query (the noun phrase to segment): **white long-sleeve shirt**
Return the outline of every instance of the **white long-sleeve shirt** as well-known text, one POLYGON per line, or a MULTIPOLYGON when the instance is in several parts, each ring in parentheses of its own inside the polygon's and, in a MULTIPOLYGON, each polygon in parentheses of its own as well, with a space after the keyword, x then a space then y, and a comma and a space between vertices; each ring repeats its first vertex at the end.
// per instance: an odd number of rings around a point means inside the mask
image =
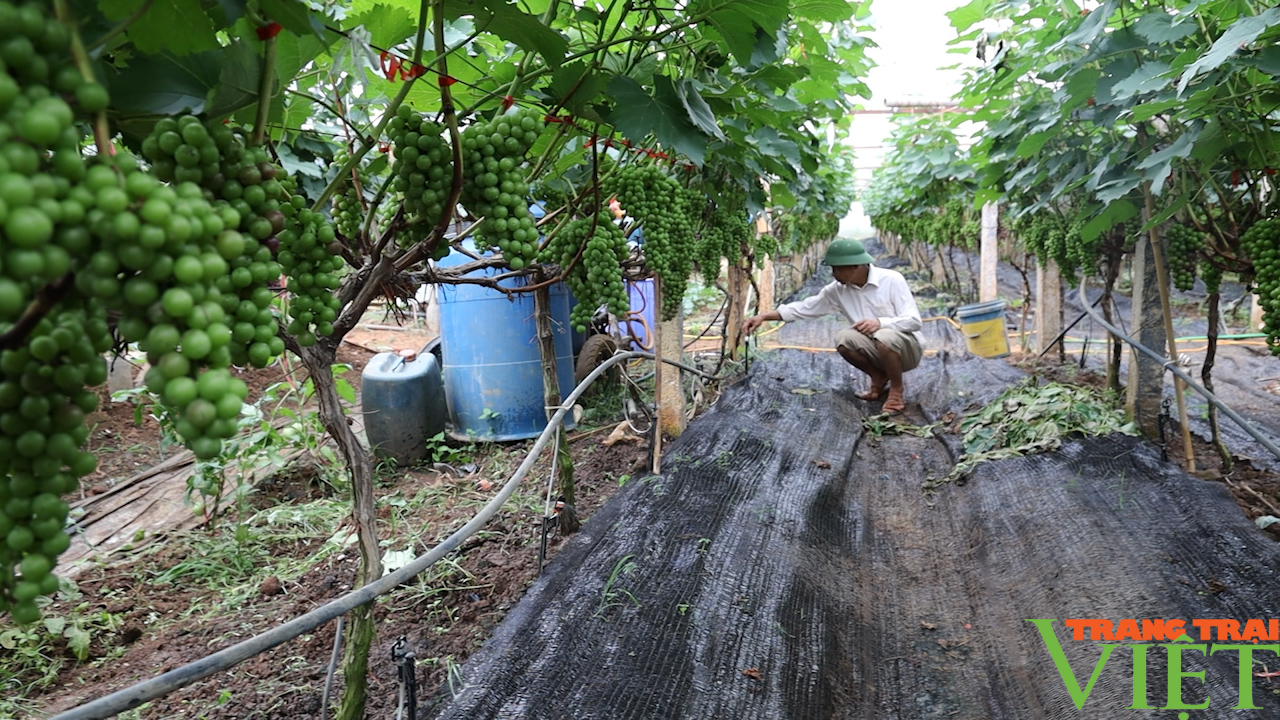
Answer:
POLYGON ((913 334, 919 342, 923 339, 920 333, 922 322, 917 305, 905 279, 899 272, 870 265, 867 283, 862 288, 833 281, 822 288, 819 293, 803 300, 779 306, 777 310, 784 322, 818 318, 828 314, 842 314, 852 324, 862 319, 877 318, 882 327, 913 334))

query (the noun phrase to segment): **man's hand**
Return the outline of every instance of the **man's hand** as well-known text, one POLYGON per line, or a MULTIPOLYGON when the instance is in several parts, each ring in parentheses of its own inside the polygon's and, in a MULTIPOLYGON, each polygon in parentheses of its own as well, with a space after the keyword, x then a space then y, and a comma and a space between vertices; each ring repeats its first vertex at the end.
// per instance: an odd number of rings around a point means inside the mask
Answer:
POLYGON ((879 320, 875 318, 869 318, 860 320, 853 324, 852 328, 868 336, 871 336, 882 327, 879 320))
POLYGON ((749 335, 755 332, 765 321, 763 315, 757 314, 744 321, 743 328, 743 335, 749 335))

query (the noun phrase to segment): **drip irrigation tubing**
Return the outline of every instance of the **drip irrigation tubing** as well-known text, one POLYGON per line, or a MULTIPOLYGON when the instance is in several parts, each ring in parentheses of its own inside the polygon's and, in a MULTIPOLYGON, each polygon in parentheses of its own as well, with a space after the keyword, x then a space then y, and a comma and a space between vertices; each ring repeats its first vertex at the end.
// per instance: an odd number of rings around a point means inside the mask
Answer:
MULTIPOLYGON (((588 387, 614 364, 635 358, 655 359, 654 353, 646 352, 620 352, 605 360, 576 387, 556 410, 520 466, 494 497, 467 523, 434 548, 407 565, 338 599, 265 632, 195 661, 56 715, 50 720, 97 720, 111 717, 173 692, 215 673, 221 672, 297 637, 376 599, 409 581, 456 549, 490 520, 515 492, 553 436, 565 416, 588 387)), ((706 376, 706 372, 663 358, 663 362, 706 376)))
POLYGON ((1221 410, 1243 430, 1257 441, 1280 460, 1280 448, 1270 439, 1209 391, 1195 382, 1188 374, 1163 355, 1156 352, 1136 341, 1097 315, 1093 309, 1087 305, 1085 290, 1086 278, 1081 278, 1079 290, 1082 303, 1091 317, 1110 333, 1133 347, 1138 351, 1161 364, 1164 369, 1171 372, 1208 401, 1221 410))

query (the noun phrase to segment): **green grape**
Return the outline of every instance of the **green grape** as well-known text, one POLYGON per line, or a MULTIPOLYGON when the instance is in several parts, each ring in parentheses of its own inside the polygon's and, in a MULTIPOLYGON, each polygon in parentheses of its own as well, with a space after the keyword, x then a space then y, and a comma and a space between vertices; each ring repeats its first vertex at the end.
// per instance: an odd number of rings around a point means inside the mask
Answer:
MULTIPOLYGON (((79 489, 79 478, 95 470, 96 458, 82 449, 89 435, 84 415, 96 409, 97 395, 86 388, 105 382, 108 368, 102 355, 114 346, 106 306, 82 290, 82 276, 94 260, 101 266, 135 263, 144 258, 104 251, 97 232, 118 225, 126 236, 133 230, 128 217, 118 220, 122 194, 105 187, 115 172, 104 167, 92 173, 81 152, 84 125, 108 104, 107 92, 97 83, 85 81, 71 61, 68 30, 55 17, 51 3, 31 0, 18 5, 0 1, 0 173, 0 334, 8 333, 46 287, 65 297, 55 305, 38 313, 39 320, 0 354, 0 609, 21 625, 41 618, 36 599, 57 591, 56 561, 71 543, 64 529, 70 506, 61 497, 79 489)), ((99 287, 104 293, 118 289, 118 279, 101 277, 99 287)))
POLYGON ((1222 268, 1212 263, 1206 259, 1202 261, 1200 268, 1200 275, 1206 286, 1208 294, 1217 294, 1220 290, 1221 282, 1224 272, 1222 268))
POLYGON ((540 241, 538 228, 529 212, 529 189, 525 179, 525 156, 546 125, 540 113, 529 108, 514 108, 493 120, 477 122, 467 127, 461 135, 464 161, 464 182, 461 198, 462 203, 473 216, 486 218, 476 239, 480 249, 498 248, 512 270, 523 269, 535 261, 540 241))
MULTIPOLYGON (((368 180, 364 173, 357 170, 354 174, 354 179, 347 179, 341 187, 340 192, 335 193, 332 203, 332 215, 337 232, 345 238, 356 238, 360 233, 365 215, 364 204, 361 197, 361 190, 367 186, 368 180)), ((334 153, 334 167, 341 167, 348 161, 349 155, 344 149, 334 153)))
POLYGON ((1267 341, 1272 354, 1280 355, 1280 218, 1270 218, 1255 223, 1240 238, 1242 248, 1252 262, 1254 277, 1254 291, 1263 310, 1263 330, 1267 335, 1267 341))
POLYGON ((540 262, 556 264, 569 269, 565 281, 578 302, 571 311, 570 323, 580 331, 585 331, 595 311, 602 306, 617 317, 624 317, 629 308, 629 301, 622 278, 621 262, 628 257, 627 242, 620 229, 615 225, 609 212, 602 210, 593 216, 573 219, 553 234, 537 257, 540 262))
POLYGON ((1177 223, 1168 225, 1165 233, 1167 238, 1166 261, 1173 284, 1178 290, 1188 291, 1194 286, 1197 268, 1205 243, 1204 236, 1193 228, 1177 223))
MULTIPOLYGON (((246 147, 242 134, 226 125, 186 115, 160 120, 142 146, 161 180, 179 181, 181 177, 191 178, 189 183, 178 182, 176 188, 187 188, 188 204, 197 201, 193 183, 198 184, 200 198, 214 198, 199 218, 184 222, 172 203, 172 191, 167 187, 141 200, 140 217, 178 235, 165 241, 157 263, 143 276, 162 285, 172 280, 162 269, 170 267, 174 281, 203 285, 205 299, 198 312, 168 324, 193 342, 185 352, 195 364, 192 379, 200 367, 223 368, 233 365, 265 367, 283 352, 283 341, 278 338, 279 321, 271 309, 274 295, 267 287, 280 278, 283 268, 277 257, 281 233, 293 226, 303 198, 289 194, 291 182, 263 147, 246 147), (201 156, 200 173, 179 173, 178 154, 183 147, 193 147, 201 156), (208 357, 200 357, 208 338, 208 357)), ((201 433, 188 432, 183 436, 194 451, 196 439, 207 455, 218 448, 201 433)), ((214 426, 218 434, 229 438, 230 420, 214 426)), ((147 233, 156 244, 163 233, 147 233)), ((185 413, 187 408, 174 406, 176 413, 185 413)), ((168 342, 159 349, 168 350, 168 342)))
POLYGON ((297 225, 285 229, 280 235, 280 262, 288 278, 288 288, 292 298, 287 311, 290 322, 286 330, 303 346, 314 345, 318 337, 332 335, 334 322, 341 307, 341 301, 334 292, 339 286, 343 259, 331 252, 336 236, 334 226, 327 221, 323 215, 304 208, 297 212, 297 225))
POLYGON ((645 266, 661 279, 663 319, 672 319, 680 309, 692 265, 695 242, 693 212, 692 195, 675 180, 653 164, 633 164, 616 171, 607 188, 629 215, 639 220, 643 230, 644 244, 642 248, 645 266))
POLYGON ((445 127, 428 120, 427 116, 415 112, 407 105, 401 105, 389 128, 395 156, 393 188, 403 195, 407 223, 407 229, 398 240, 402 245, 408 246, 425 239, 443 216, 451 193, 454 169, 453 151, 444 138, 445 127))

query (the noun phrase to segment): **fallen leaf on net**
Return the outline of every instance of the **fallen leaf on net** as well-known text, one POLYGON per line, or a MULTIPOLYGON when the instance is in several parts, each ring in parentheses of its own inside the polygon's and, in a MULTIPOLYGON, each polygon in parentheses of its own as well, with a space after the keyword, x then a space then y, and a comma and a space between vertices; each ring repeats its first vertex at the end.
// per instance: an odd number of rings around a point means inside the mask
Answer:
POLYGON ((937 624, 928 622, 921 621, 921 628, 928 630, 937 630, 937 624))
POLYGON ((831 464, 824 460, 818 460, 814 460, 814 465, 819 468, 826 469, 831 469, 831 464))
POLYGON ((749 668, 743 671, 743 675, 747 676, 747 677, 757 681, 762 680, 762 674, 758 668, 749 668))

